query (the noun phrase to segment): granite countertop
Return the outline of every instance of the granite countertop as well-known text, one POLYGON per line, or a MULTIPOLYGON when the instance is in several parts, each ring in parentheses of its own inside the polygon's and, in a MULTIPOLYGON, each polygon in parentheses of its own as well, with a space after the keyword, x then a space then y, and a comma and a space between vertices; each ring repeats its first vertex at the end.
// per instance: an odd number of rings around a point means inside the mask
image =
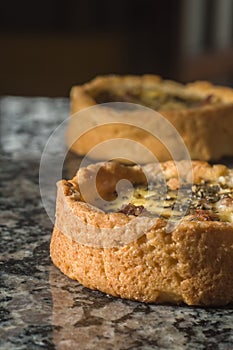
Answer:
POLYGON ((1 134, 0 153, 0 226, 1 232, 0 259, 0 326, 0 349, 109 349, 191 349, 228 350, 233 349, 233 306, 206 309, 183 306, 151 305, 109 297, 97 291, 91 291, 63 275, 52 265, 49 255, 49 245, 52 228, 52 223, 45 211, 40 196, 38 174, 42 151, 50 134, 68 116, 69 106, 67 99, 4 97, 0 99, 0 130, 1 134))

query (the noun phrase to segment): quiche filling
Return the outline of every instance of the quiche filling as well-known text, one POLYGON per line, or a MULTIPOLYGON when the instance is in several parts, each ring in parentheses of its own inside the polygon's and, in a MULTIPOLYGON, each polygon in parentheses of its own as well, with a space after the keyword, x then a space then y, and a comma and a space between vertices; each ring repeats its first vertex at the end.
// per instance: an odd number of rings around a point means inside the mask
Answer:
POLYGON ((157 110, 176 110, 196 108, 215 103, 219 102, 215 95, 209 95, 201 99, 199 96, 189 95, 188 96, 179 94, 176 95, 157 89, 145 90, 140 92, 122 91, 102 91, 95 96, 95 101, 99 104, 110 102, 125 102, 138 104, 143 105, 152 109, 157 110))
POLYGON ((225 185, 208 183, 203 181, 202 183, 193 185, 191 188, 187 187, 186 196, 177 200, 178 190, 168 189, 165 195, 161 192, 159 186, 153 185, 149 188, 142 186, 137 186, 134 190, 133 194, 129 193, 119 193, 115 201, 106 203, 104 210, 107 212, 121 212, 127 215, 141 215, 141 214, 157 216, 167 220, 172 215, 173 220, 178 220, 182 217, 187 220, 194 221, 214 221, 233 222, 233 189, 225 185))
MULTIPOLYGON (((107 213, 123 213, 129 216, 131 215, 136 216, 141 215, 155 217, 159 217, 167 221, 171 216, 174 221, 182 219, 188 221, 210 221, 233 222, 233 180, 220 177, 218 182, 214 183, 202 180, 197 184, 191 185, 187 183, 183 188, 185 195, 181 196, 178 195, 178 189, 173 189, 168 186, 164 192, 164 187, 160 182, 150 184, 149 186, 141 185, 136 185, 132 188, 118 193, 111 193, 111 200, 100 200, 100 198, 95 198, 89 203, 107 213)), ((70 189, 68 195, 74 199, 84 201, 80 195, 79 190, 74 183, 69 182, 70 189)))

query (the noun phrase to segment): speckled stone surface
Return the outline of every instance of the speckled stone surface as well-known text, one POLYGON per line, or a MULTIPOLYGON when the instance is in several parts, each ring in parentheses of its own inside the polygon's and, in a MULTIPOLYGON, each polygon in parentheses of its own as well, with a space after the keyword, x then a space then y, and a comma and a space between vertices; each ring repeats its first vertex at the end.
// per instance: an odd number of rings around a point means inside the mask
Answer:
POLYGON ((38 175, 41 153, 50 134, 68 115, 68 100, 64 99, 22 98, 5 97, 0 99, 0 130, 1 134, 0 153, 0 236, 1 240, 0 251, 0 349, 102 349, 188 349, 229 350, 233 349, 233 306, 209 309, 193 308, 184 306, 150 305, 113 298, 85 288, 60 273, 52 264, 49 257, 49 243, 51 235, 52 224, 43 207, 40 197, 38 175))

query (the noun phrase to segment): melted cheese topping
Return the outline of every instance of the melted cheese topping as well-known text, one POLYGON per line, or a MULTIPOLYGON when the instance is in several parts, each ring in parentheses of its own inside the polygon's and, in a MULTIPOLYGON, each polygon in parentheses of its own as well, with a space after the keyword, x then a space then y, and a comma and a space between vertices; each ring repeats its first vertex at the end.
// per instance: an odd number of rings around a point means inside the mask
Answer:
MULTIPOLYGON (((164 219, 168 219, 172 216, 174 220, 179 219, 182 217, 186 220, 195 221, 214 221, 233 222, 233 188, 232 179, 229 179, 221 177, 217 183, 212 183, 203 181, 199 184, 187 185, 186 196, 178 199, 178 191, 167 188, 165 193, 161 186, 154 184, 149 189, 144 186, 138 186, 133 189, 118 194, 115 200, 107 202, 107 200, 102 208, 105 212, 122 212, 128 215, 132 213, 134 208, 143 208, 142 214, 145 215, 159 216, 164 219), (126 207, 130 205, 130 212, 126 207)), ((140 215, 135 212, 135 215, 140 215)))
POLYGON ((163 90, 155 89, 147 89, 137 93, 130 91, 110 91, 108 90, 99 92, 95 97, 96 100, 99 104, 107 102, 126 102, 144 105, 145 106, 157 110, 177 110, 195 108, 204 106, 210 104, 214 104, 219 102, 219 100, 216 96, 212 95, 207 96, 204 98, 200 98, 199 96, 191 95, 185 95, 180 93, 176 95, 163 90))

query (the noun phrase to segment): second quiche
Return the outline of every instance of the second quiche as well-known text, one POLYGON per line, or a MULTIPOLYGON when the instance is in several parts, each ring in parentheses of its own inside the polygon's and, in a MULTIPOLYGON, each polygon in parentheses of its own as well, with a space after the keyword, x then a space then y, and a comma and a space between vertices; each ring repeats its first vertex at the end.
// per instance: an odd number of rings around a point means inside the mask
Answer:
MULTIPOLYGON (((76 113, 89 107, 111 102, 127 102, 147 107, 159 113, 174 126, 184 142, 192 159, 209 160, 217 160, 224 156, 233 156, 233 89, 214 85, 204 81, 191 83, 185 85, 169 80, 164 80, 157 75, 129 76, 122 76, 110 75, 98 77, 86 84, 79 86, 74 86, 71 91, 71 117, 69 121, 67 135, 67 142, 71 150, 81 155, 85 155, 94 147, 104 141, 117 138, 126 138, 139 142, 156 156, 158 160, 163 161, 174 157, 169 152, 169 147, 160 141, 144 129, 124 124, 116 119, 116 123, 97 127, 93 124, 89 130, 80 136, 77 131, 77 119, 73 117, 76 113)), ((119 111, 121 121, 129 117, 133 118, 135 110, 126 108, 119 111)), ((138 152, 136 162, 145 163, 150 159, 144 159, 144 156, 138 152)), ((94 158, 100 160, 104 158, 103 152, 96 152, 94 158)), ((140 118, 144 119, 147 108, 145 108, 145 113, 142 108, 140 118)), ((103 113, 110 113, 110 108, 103 108, 103 113)), ((85 122, 88 123, 88 117, 85 122)))

